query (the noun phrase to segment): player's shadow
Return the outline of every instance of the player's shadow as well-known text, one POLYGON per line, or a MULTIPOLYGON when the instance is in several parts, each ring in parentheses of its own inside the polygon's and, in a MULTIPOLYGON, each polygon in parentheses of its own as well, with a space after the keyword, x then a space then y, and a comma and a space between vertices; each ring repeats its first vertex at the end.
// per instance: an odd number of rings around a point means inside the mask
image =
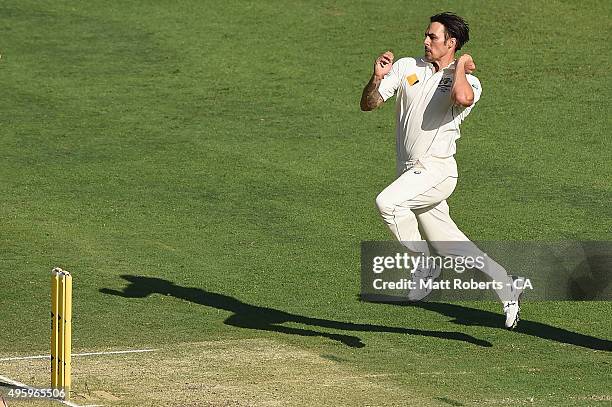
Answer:
POLYGON ((351 347, 360 348, 365 346, 359 337, 344 334, 324 332, 311 329, 299 328, 281 325, 285 323, 303 324, 312 327, 328 328, 344 331, 380 332, 422 336, 461 341, 484 347, 492 347, 491 343, 460 332, 434 331, 369 324, 363 324, 308 317, 294 314, 271 308, 248 304, 229 296, 204 290, 196 287, 183 287, 164 279, 149 277, 129 275, 121 275, 129 284, 121 291, 102 288, 99 292, 129 298, 142 298, 155 294, 167 295, 201 305, 232 312, 224 323, 231 326, 250 329, 276 332, 302 336, 318 336, 337 341, 351 347))
MULTIPOLYGON (((595 350, 608 351, 612 351, 612 341, 574 332, 542 323, 528 320, 521 319, 515 331, 516 332, 549 340, 573 345, 595 350)), ((494 328, 502 328, 502 319, 500 314, 473 308, 453 304, 433 302, 421 302, 419 303, 395 303, 395 305, 400 305, 420 308, 431 311, 453 318, 453 323, 464 325, 480 326, 494 328)))

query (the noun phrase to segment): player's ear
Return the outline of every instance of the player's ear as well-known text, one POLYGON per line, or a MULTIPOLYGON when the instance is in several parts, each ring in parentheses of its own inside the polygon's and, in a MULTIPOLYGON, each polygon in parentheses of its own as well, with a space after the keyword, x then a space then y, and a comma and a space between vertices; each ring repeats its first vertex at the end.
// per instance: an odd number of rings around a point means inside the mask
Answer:
POLYGON ((447 43, 448 43, 448 48, 451 49, 451 48, 456 47, 457 41, 455 38, 450 38, 447 43))

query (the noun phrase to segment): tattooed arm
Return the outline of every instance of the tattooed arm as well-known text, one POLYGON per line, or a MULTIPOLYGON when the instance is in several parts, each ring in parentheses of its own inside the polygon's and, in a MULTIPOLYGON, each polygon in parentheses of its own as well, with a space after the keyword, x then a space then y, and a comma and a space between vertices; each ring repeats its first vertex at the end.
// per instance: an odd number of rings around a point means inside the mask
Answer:
POLYGON ((373 110, 379 106, 383 103, 383 99, 378 90, 380 84, 381 78, 379 78, 374 75, 372 75, 371 79, 365 87, 362 94, 360 105, 362 111, 369 111, 373 110))
POLYGON ((374 66, 374 71, 370 80, 363 90, 360 105, 362 111, 369 111, 373 110, 379 106, 384 102, 382 97, 378 91, 379 86, 382 79, 391 69, 394 57, 390 51, 387 51, 376 59, 374 66))

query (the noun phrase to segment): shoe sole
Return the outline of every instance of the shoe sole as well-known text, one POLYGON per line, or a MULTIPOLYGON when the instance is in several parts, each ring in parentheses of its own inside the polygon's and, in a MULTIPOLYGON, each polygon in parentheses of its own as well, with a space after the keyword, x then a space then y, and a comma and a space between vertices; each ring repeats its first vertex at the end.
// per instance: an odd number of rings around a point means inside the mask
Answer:
POLYGON ((519 306, 519 311, 518 311, 513 323, 510 327, 509 327, 506 329, 513 330, 517 327, 518 323, 520 320, 520 303, 519 306))

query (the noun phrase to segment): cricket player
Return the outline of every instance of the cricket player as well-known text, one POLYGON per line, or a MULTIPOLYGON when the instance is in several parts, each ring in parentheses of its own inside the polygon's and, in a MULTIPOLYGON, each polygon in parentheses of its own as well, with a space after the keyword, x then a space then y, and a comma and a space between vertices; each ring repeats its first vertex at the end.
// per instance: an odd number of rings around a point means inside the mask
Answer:
MULTIPOLYGON (((477 248, 459 229, 451 218, 446 200, 452 193, 457 183, 458 173, 455 159, 456 141, 460 136, 459 126, 470 113, 481 96, 482 88, 478 79, 471 74, 477 67, 469 54, 454 56, 469 39, 469 27, 465 20, 453 13, 446 12, 430 17, 430 23, 424 34, 424 57, 394 59, 393 52, 387 51, 375 59, 373 75, 363 91, 360 104, 363 111, 371 111, 396 94, 396 146, 398 178, 382 191, 376 198, 376 204, 385 222, 395 237, 412 252, 424 256, 429 256, 429 246, 440 256, 464 257, 471 256, 484 256, 486 260, 481 270, 498 285, 495 290, 502 303, 506 319, 505 326, 511 329, 515 327, 519 319, 521 289, 508 274, 505 269, 477 248)), ((421 267, 413 273, 412 278, 417 288, 409 291, 408 300, 418 301, 426 297, 432 290, 420 282, 437 278, 440 274, 440 267, 421 267)))

